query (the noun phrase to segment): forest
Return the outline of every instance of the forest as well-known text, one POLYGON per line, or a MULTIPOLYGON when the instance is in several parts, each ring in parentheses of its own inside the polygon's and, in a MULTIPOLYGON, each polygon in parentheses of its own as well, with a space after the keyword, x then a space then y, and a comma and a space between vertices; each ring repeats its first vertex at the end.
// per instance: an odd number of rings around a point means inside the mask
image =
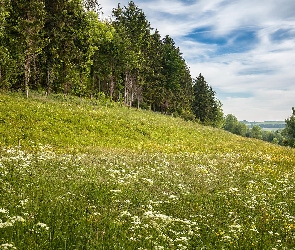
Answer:
POLYGON ((28 98, 30 91, 41 91, 46 94, 55 93, 61 93, 93 98, 106 97, 130 107, 142 108, 182 117, 189 120, 197 119, 204 124, 220 127, 223 116, 221 105, 214 92, 201 74, 196 78, 192 78, 188 67, 179 48, 175 44, 174 40, 168 35, 162 37, 157 29, 152 28, 143 11, 131 1, 127 6, 121 7, 119 3, 117 8, 113 9, 111 20, 101 20, 99 12, 100 6, 96 0, 1 0, 0 4, 1 12, 0 21, 1 25, 0 36, 1 40, 0 45, 0 90, 10 90, 23 91, 28 98))
POLYGON ((122 8, 119 4, 112 12, 111 20, 101 19, 100 14, 101 7, 96 0, 0 0, 0 91, 22 91, 28 99, 31 91, 41 92, 46 95, 53 93, 91 98, 106 98, 112 101, 118 102, 122 105, 155 111, 198 122, 202 124, 224 129, 235 134, 264 140, 282 145, 294 146, 295 130, 293 124, 294 114, 286 120, 287 126, 283 132, 264 132, 256 125, 250 130, 232 115, 224 116, 221 103, 216 97, 215 92, 201 73, 195 78, 191 76, 189 68, 180 50, 169 35, 162 36, 157 29, 152 28, 143 11, 132 1, 122 8))

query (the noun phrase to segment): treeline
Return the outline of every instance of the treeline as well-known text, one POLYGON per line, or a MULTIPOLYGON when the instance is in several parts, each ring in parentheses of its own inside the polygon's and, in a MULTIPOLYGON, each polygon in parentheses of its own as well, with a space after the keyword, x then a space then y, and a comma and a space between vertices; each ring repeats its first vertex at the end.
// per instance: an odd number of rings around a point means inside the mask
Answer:
POLYGON ((121 102, 128 106, 140 107, 178 116, 192 120, 196 119, 205 124, 215 126, 221 126, 223 115, 220 102, 215 98, 215 93, 201 74, 196 78, 192 78, 188 67, 179 49, 169 35, 162 38, 158 30, 152 28, 145 15, 132 1, 125 7, 119 6, 113 10, 112 20, 106 21, 101 19, 96 11, 99 5, 95 0, 0 0, 0 89, 5 90, 22 90, 28 98, 30 90, 42 91, 48 94, 52 92, 82 96, 94 98, 104 95, 112 100, 121 102))
POLYGON ((286 124, 287 125, 283 124, 285 129, 273 131, 264 131, 260 125, 254 125, 250 128, 243 122, 239 122, 237 118, 234 115, 230 114, 225 117, 223 128, 228 131, 234 134, 246 137, 259 139, 276 144, 280 145, 285 146, 295 147, 295 109, 292 107, 292 115, 285 120, 286 124))

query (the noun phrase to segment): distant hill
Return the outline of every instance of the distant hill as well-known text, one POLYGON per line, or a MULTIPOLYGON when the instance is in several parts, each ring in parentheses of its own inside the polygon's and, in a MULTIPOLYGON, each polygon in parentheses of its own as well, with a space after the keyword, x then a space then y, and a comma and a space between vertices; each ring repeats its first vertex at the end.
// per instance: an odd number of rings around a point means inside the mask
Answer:
POLYGON ((249 128, 251 128, 255 125, 257 125, 261 127, 262 129, 267 130, 279 130, 284 129, 286 125, 285 122, 286 121, 273 121, 255 122, 251 122, 244 120, 240 122, 242 122, 246 124, 249 128))

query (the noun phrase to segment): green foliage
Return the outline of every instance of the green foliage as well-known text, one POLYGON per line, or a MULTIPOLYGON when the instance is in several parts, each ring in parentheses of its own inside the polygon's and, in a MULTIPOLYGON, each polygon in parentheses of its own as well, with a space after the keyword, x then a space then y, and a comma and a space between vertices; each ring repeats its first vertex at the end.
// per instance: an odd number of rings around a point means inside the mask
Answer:
POLYGON ((220 101, 216 99, 215 94, 212 88, 208 85, 203 76, 201 74, 195 79, 193 83, 194 83, 193 88, 194 98, 192 106, 193 111, 197 119, 201 121, 204 124, 208 125, 212 125, 216 127, 222 127, 223 123, 223 116, 222 105, 220 101))
POLYGON ((284 145, 285 139, 282 132, 280 130, 274 131, 264 131, 261 127, 260 125, 255 125, 260 123, 251 124, 252 128, 250 128, 243 122, 239 122, 237 118, 234 115, 230 114, 225 117, 225 121, 223 127, 223 129, 232 133, 235 134, 245 137, 249 137, 258 139, 269 142, 275 144, 284 145))
POLYGON ((295 173, 293 167, 295 163, 295 150, 256 140, 235 136, 221 130, 150 112, 120 107, 101 99, 87 99, 61 95, 41 96, 31 92, 31 98, 26 99, 19 94, 0 94, 0 249, 11 249, 168 249, 291 249, 295 247, 294 195, 295 173), (21 135, 20 146, 18 140, 21 135))
POLYGON ((162 39, 158 31, 153 31, 143 11, 131 1, 124 7, 118 6, 113 12, 113 20, 109 22, 100 20, 99 13, 99 5, 97 0, 28 0, 0 0, 0 13, 0 54, 1 58, 0 67, 0 90, 23 90, 29 97, 29 90, 51 93, 60 93, 86 97, 95 97, 103 93, 111 100, 124 102, 125 106, 142 107, 155 111, 182 117, 187 120, 194 120, 197 112, 197 118, 205 124, 221 128, 223 120, 223 114, 220 102, 214 98, 215 93, 212 89, 205 85, 193 91, 193 81, 190 75, 189 69, 179 49, 172 38, 168 34, 162 39), (207 91, 207 97, 203 100, 196 97, 193 108, 193 100, 196 95, 202 96, 202 92, 207 91))
POLYGON ((286 126, 284 130, 283 131, 283 135, 284 135, 286 139, 285 143, 289 146, 291 147, 295 147, 295 109, 293 106, 292 109, 292 115, 288 118, 285 120, 286 124, 286 126))
POLYGON ((8 29, 7 18, 8 20, 11 13, 11 2, 7 0, 0 0, 0 59, 1 57, 0 64, 0 88, 1 90, 5 90, 10 89, 15 79, 14 80, 13 74, 14 70, 16 67, 15 62, 12 58, 9 49, 9 42, 8 29))
POLYGON ((225 123, 224 121, 223 129, 237 135, 246 136, 248 132, 249 129, 247 127, 244 123, 238 121, 238 120, 234 115, 230 114, 228 114, 225 118, 225 123))
POLYGON ((260 126, 256 125, 254 125, 251 130, 250 133, 250 137, 253 138, 259 139, 262 140, 262 130, 260 126))

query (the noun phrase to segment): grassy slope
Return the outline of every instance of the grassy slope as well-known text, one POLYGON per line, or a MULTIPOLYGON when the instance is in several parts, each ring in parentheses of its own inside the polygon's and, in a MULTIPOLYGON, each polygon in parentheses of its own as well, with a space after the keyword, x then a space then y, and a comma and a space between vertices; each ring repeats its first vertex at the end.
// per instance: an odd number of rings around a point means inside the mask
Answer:
MULTIPOLYGON (((57 101, 53 99, 48 100, 44 97, 38 96, 36 98, 27 100, 19 96, 0 95, 1 113, 0 122, 1 126, 0 143, 3 145, 18 145, 19 138, 23 146, 31 146, 38 143, 51 145, 58 149, 69 150, 73 148, 77 151, 86 151, 101 147, 120 148, 128 149, 137 151, 142 150, 162 152, 213 152, 216 150, 224 152, 232 151, 233 143, 236 151, 245 150, 244 142, 251 147, 259 147, 262 151, 270 146, 259 141, 251 140, 235 136, 220 130, 202 126, 197 124, 150 112, 142 111, 120 107, 106 108, 105 104, 78 99, 57 101)), ((285 149, 273 146, 279 151, 285 152, 285 149)))
POLYGON ((18 95, 0 94, 0 171, 0 244, 10 244, 20 249, 56 249, 191 249, 206 247, 210 249, 223 248, 265 249, 278 248, 294 248, 295 226, 294 183, 295 150, 236 136, 224 131, 150 112, 124 108, 99 102, 74 98, 67 101, 36 96, 27 100, 18 95), (20 140, 21 148, 17 147, 20 140))

